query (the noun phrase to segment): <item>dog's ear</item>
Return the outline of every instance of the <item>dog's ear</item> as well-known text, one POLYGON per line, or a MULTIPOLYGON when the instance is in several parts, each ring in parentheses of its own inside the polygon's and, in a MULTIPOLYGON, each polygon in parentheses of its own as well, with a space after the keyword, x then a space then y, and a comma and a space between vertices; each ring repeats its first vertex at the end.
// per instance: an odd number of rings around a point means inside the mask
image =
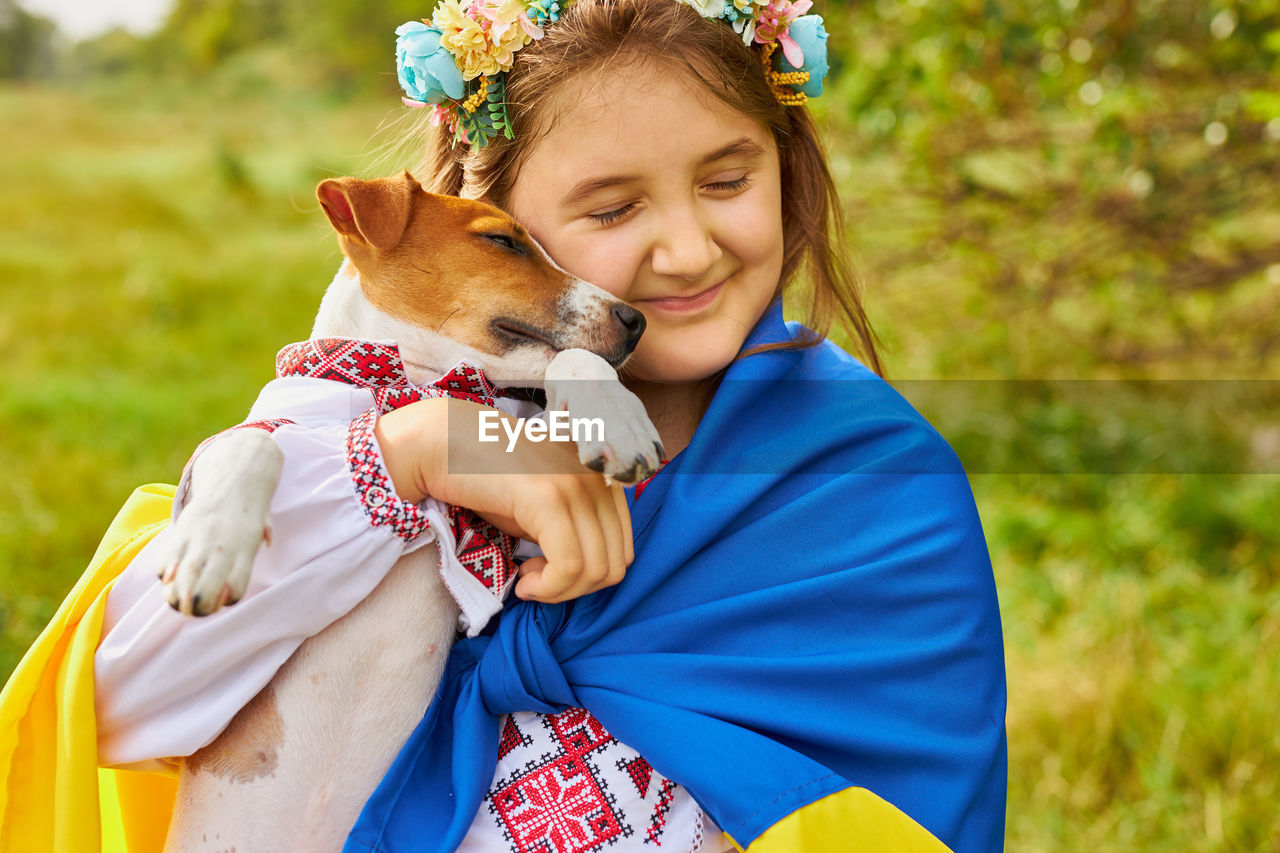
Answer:
POLYGON ((367 180, 346 177, 322 181, 317 188, 317 196, 331 224, 339 233, 362 241, 384 252, 398 245, 409 221, 414 190, 421 188, 409 173, 405 173, 399 177, 367 180))

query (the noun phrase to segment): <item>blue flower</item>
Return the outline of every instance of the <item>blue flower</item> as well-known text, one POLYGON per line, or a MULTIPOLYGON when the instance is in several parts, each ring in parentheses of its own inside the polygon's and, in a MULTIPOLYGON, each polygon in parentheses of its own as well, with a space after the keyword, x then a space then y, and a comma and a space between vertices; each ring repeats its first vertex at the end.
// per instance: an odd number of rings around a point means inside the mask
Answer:
POLYGON ((441 31, 418 21, 412 21, 397 27, 396 55, 399 82, 407 97, 420 102, 439 104, 447 97, 456 100, 462 98, 464 93, 464 82, 454 55, 440 44, 441 31))
POLYGON ((562 4, 556 0, 530 0, 527 10, 528 17, 535 25, 543 26, 550 22, 558 22, 562 4))
POLYGON ((801 16, 792 23, 789 29, 789 35, 800 47, 804 56, 802 68, 797 68, 788 61, 780 50, 777 54, 780 70, 788 72, 800 70, 809 72, 810 78, 806 84, 794 88, 811 98, 821 96, 823 89, 823 82, 828 72, 827 43, 828 36, 820 16, 811 14, 801 16))

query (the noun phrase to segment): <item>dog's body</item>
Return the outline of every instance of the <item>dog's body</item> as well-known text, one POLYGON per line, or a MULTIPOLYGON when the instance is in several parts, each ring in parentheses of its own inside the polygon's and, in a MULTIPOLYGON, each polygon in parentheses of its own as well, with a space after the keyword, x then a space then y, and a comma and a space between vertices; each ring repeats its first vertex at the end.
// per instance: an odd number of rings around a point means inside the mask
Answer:
MULTIPOLYGON (((325 181, 317 191, 348 259, 323 298, 312 338, 396 339, 411 381, 421 384, 465 359, 505 383, 545 387, 549 408, 604 420, 606 440, 579 444, 581 460, 619 482, 631 482, 655 469, 662 449, 639 401, 617 383, 614 369, 629 355, 644 325, 638 311, 557 268, 518 225, 488 205, 426 194, 408 174, 383 181, 325 181)), ((343 618, 307 641, 214 742, 185 760, 167 850, 303 851, 339 849, 361 808, 431 701, 457 627, 458 607, 441 580, 435 543, 404 553, 373 592, 343 618)), ((208 614, 244 594, 253 560, 270 529, 268 509, 282 470, 282 453, 267 432, 246 429, 227 432, 208 443, 192 464, 190 499, 176 522, 163 575, 170 603, 187 613, 208 614)))

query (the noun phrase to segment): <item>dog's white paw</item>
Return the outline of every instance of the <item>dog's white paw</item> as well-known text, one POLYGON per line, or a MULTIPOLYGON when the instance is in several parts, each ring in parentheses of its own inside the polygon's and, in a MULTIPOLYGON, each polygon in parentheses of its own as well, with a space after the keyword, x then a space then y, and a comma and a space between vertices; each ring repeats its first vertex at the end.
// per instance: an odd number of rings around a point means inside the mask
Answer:
POLYGON ((256 514, 245 508, 212 507, 195 503, 186 507, 169 532, 167 549, 159 573, 168 603, 184 614, 201 616, 211 614, 226 604, 233 604, 241 598, 246 590, 257 551, 264 542, 270 543, 271 529, 269 515, 256 514))
POLYGON ((548 369, 545 383, 549 411, 567 411, 571 419, 599 420, 603 425, 603 435, 589 429, 578 443, 579 459, 584 465, 605 475, 609 480, 628 485, 641 481, 656 471, 664 453, 659 435, 640 400, 619 382, 615 371, 602 358, 584 350, 565 350, 557 355, 548 369))
POLYGON ((581 393, 570 393, 566 408, 572 418, 600 419, 604 425, 602 438, 588 430, 589 438, 578 443, 579 460, 586 466, 605 475, 610 480, 629 486, 650 476, 656 471, 664 453, 657 431, 649 419, 643 405, 635 395, 619 384, 612 388, 594 382, 581 388, 581 393))
POLYGON ((169 604, 188 615, 206 615, 239 600, 245 592, 258 548, 271 537, 269 506, 283 466, 283 454, 269 433, 256 429, 233 429, 208 440, 191 461, 189 500, 167 534, 167 545, 158 572, 169 604))
POLYGON ((169 532, 168 551, 160 564, 160 581, 164 586, 165 598, 175 610, 195 616, 206 616, 224 605, 233 605, 243 596, 258 548, 271 540, 270 516, 255 517, 247 508, 209 507, 194 503, 185 508, 169 532))

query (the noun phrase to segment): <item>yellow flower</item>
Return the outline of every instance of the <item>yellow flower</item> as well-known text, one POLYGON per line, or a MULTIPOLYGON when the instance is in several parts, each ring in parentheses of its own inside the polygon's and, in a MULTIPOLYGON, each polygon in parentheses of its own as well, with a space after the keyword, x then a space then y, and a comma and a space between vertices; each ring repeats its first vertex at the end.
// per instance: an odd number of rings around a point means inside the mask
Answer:
POLYGON ((432 16, 432 23, 435 27, 443 32, 451 32, 455 34, 464 29, 469 25, 476 25, 475 21, 468 16, 462 6, 463 0, 439 0, 432 16))
POLYGON ((520 0, 481 0, 472 7, 478 17, 488 22, 486 29, 490 46, 489 54, 503 71, 509 70, 514 61, 514 53, 527 44, 536 36, 541 37, 541 30, 534 26, 526 14, 526 4, 520 0))
POLYGON ((442 32, 440 43, 455 56, 464 79, 470 80, 482 75, 491 76, 509 70, 514 61, 514 53, 542 32, 527 19, 525 3, 518 0, 440 0, 432 17, 432 24, 442 32))
POLYGON ((510 69, 514 60, 514 53, 533 39, 518 25, 508 28, 492 46, 492 52, 495 59, 504 71, 510 69))
POLYGON ((491 53, 487 44, 484 48, 470 52, 460 58, 464 79, 470 80, 478 76, 492 76, 498 74, 502 69, 497 58, 491 53))
POLYGON ((432 24, 442 32, 440 43, 456 57, 464 80, 470 80, 481 75, 496 74, 499 69, 497 63, 490 54, 487 37, 479 22, 467 15, 461 5, 461 0, 440 0, 432 16, 432 24))

